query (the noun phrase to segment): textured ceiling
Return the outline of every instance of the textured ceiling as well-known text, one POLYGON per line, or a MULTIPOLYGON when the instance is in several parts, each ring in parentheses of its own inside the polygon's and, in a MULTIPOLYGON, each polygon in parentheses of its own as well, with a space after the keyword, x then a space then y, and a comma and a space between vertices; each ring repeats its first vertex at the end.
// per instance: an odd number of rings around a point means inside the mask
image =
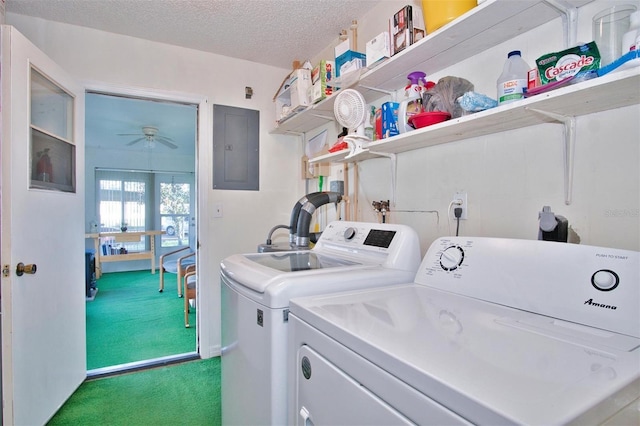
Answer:
POLYGON ((6 0, 6 11, 166 43, 288 69, 294 59, 308 59, 319 53, 336 39, 342 29, 349 29, 352 20, 360 18, 372 7, 382 0, 42 0, 6 0))

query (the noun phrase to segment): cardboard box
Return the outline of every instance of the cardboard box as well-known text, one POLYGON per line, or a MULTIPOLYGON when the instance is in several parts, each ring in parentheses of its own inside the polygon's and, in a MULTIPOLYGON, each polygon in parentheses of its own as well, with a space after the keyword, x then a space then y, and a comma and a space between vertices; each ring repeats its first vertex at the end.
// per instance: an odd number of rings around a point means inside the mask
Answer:
POLYGON ((541 85, 538 70, 539 69, 535 68, 528 71, 528 78, 527 89, 531 90, 541 85))
POLYGON ((346 74, 349 72, 362 68, 366 67, 366 55, 362 53, 349 50, 344 53, 338 57, 336 57, 335 64, 336 77, 338 77, 342 74, 346 74))
POLYGON ((313 104, 318 102, 333 94, 333 88, 329 86, 325 86, 320 82, 318 81, 309 88, 308 93, 309 103, 313 104))
POLYGON ((374 38, 366 43, 366 66, 369 68, 383 59, 391 57, 390 43, 389 32, 382 32, 374 38))
POLYGON ((386 138, 400 134, 399 133, 397 124, 398 120, 398 115, 399 103, 395 102, 386 102, 381 105, 382 113, 382 138, 386 138))
POLYGON ((311 79, 312 85, 308 91, 309 103, 312 104, 320 101, 333 93, 333 89, 330 82, 334 79, 335 61, 323 60, 311 71, 311 79))
POLYGON ((295 69, 290 75, 287 83, 284 84, 284 88, 276 96, 275 102, 276 106, 276 120, 281 121, 306 108, 309 104, 307 92, 311 85, 311 71, 307 69, 295 69))
POLYGON ((291 85, 291 110, 297 112, 302 109, 306 108, 309 104, 307 96, 307 91, 310 86, 308 82, 311 80, 307 80, 307 84, 295 83, 291 85))
POLYGON ((390 45, 391 55, 395 55, 408 47, 423 38, 426 34, 423 15, 421 9, 416 6, 407 5, 401 9, 390 18, 389 23, 390 45))
POLYGON ((347 39, 337 45, 334 49, 334 57, 336 58, 342 55, 348 51, 350 50, 350 41, 351 40, 347 39))

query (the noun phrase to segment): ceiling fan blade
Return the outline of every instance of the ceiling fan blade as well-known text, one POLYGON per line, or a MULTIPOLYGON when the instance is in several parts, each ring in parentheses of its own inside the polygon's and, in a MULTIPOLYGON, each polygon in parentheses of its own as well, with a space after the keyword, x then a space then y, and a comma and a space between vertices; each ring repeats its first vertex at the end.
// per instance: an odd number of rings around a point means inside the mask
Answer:
POLYGON ((176 149, 178 148, 177 145, 174 144, 168 141, 167 138, 160 137, 156 137, 156 141, 172 149, 176 149))
POLYGON ((125 134, 124 134, 120 133, 122 134, 117 134, 117 136, 140 136, 141 134, 141 133, 125 134))
POLYGON ((145 140, 145 137, 141 137, 141 138, 136 139, 126 144, 128 146, 134 145, 136 143, 140 141, 145 140))

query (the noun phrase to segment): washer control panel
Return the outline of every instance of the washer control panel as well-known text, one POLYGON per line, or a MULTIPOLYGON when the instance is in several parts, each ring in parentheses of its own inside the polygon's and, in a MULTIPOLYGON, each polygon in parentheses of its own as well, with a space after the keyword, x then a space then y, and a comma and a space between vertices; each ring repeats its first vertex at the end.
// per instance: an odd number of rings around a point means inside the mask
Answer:
POLYGON ((471 237, 444 237, 435 241, 428 250, 416 275, 416 283, 431 287, 564 320, 626 334, 640 338, 640 323, 637 319, 637 311, 640 304, 640 253, 633 251, 545 241, 471 237))
POLYGON ((457 246, 450 246, 443 250, 440 256, 440 266, 446 271, 452 271, 457 269, 461 266, 464 259, 464 251, 461 247, 457 246))
POLYGON ((374 263, 397 269, 416 271, 421 259, 419 239, 415 230, 405 225, 395 224, 384 224, 347 221, 335 221, 328 224, 324 229, 320 238, 312 250, 316 252, 343 257, 347 257, 362 263, 374 263))

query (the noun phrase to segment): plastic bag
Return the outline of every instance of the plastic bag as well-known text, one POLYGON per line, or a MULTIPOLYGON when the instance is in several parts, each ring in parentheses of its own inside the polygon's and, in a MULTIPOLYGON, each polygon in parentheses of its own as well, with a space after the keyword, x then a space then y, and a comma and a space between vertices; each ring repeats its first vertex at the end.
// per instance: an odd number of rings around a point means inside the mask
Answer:
POLYGON ((437 111, 449 112, 452 118, 456 118, 468 113, 458 104, 457 99, 467 92, 475 90, 473 84, 466 79, 452 76, 448 76, 440 79, 433 88, 424 92, 423 97, 424 112, 437 111))
POLYGON ((499 103, 495 100, 483 94, 478 93, 474 92, 468 92, 462 95, 458 100, 458 104, 462 107, 461 108, 467 112, 477 112, 496 107, 499 103))

